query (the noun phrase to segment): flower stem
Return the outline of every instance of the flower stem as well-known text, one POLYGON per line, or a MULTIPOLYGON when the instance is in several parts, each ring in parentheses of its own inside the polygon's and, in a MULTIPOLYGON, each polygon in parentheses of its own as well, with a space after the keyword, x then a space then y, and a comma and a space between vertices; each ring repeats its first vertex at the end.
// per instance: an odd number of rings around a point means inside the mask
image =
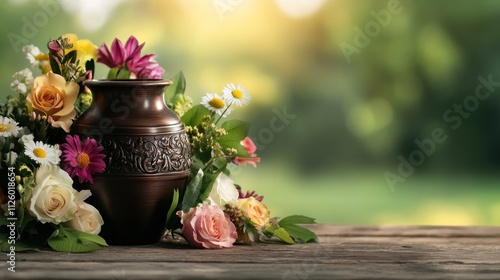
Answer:
POLYGON ((214 124, 217 125, 217 124, 221 119, 230 107, 231 106, 233 102, 231 102, 225 109, 221 115, 219 117, 214 124))

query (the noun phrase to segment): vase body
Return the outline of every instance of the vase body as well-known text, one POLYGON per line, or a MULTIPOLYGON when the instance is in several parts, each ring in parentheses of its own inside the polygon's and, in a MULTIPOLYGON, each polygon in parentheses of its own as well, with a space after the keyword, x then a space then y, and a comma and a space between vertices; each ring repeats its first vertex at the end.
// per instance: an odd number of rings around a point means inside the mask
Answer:
POLYGON ((192 165, 190 144, 182 123, 176 114, 166 106, 163 97, 164 89, 172 83, 167 80, 98 80, 96 81, 86 81, 85 85, 91 90, 93 97, 92 105, 78 117, 73 126, 73 132, 84 137, 93 137, 104 148, 106 168, 103 174, 93 174, 94 184, 87 183, 80 185, 80 189, 89 189, 93 194, 85 201, 96 207, 102 215, 104 222, 100 235, 111 245, 134 245, 153 244, 159 242, 164 232, 167 213, 172 201, 174 191, 178 190, 182 196, 192 165))

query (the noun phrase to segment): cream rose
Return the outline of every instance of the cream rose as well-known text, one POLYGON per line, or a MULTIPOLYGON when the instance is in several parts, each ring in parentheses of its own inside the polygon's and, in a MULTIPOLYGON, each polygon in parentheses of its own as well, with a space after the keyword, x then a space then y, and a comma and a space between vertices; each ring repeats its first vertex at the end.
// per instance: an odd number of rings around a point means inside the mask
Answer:
POLYGON ((270 212, 267 208, 266 205, 260 202, 253 197, 247 197, 249 198, 239 199, 237 203, 238 208, 242 210, 245 215, 252 221, 254 225, 258 227, 262 227, 268 224, 270 216, 270 212))
POLYGON ((79 88, 78 84, 74 82, 68 82, 60 75, 49 72, 36 78, 35 79, 32 89, 26 98, 36 113, 44 115, 48 117, 54 127, 61 127, 68 133, 73 119, 77 115, 74 106, 78 96, 79 88))
POLYGON ((43 165, 36 171, 35 180, 36 185, 32 191, 32 195, 28 202, 28 208, 32 215, 34 215, 41 223, 51 223, 58 224, 72 219, 78 208, 76 201, 76 196, 77 192, 72 187, 73 182, 68 174, 57 166, 53 165, 43 165))
POLYGON ((103 219, 98 210, 93 206, 89 204, 84 202, 84 200, 91 196, 91 192, 88 190, 82 190, 77 194, 78 209, 74 215, 73 219, 65 223, 65 226, 87 233, 96 235, 100 233, 101 228, 104 223, 103 219))
POLYGON ((239 194, 234 184, 234 181, 228 176, 221 172, 217 177, 215 182, 209 195, 208 200, 211 204, 215 204, 222 207, 227 203, 232 203, 230 204, 236 203, 239 194))

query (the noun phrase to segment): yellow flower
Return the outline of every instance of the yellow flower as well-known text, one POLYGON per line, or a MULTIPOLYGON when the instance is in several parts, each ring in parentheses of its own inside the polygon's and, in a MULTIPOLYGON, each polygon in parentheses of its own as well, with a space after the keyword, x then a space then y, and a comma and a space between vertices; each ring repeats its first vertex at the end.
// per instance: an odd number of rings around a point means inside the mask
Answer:
POLYGON ((35 78, 32 89, 27 97, 28 107, 37 113, 47 117, 54 127, 61 127, 68 133, 72 123, 72 119, 76 116, 74 105, 78 97, 79 87, 77 83, 73 82, 68 82, 60 75, 49 72, 36 78, 35 78))
POLYGON ((65 50, 68 52, 75 50, 77 51, 77 59, 79 62, 79 66, 84 67, 86 62, 91 59, 97 59, 97 46, 93 44, 90 40, 86 39, 79 39, 75 34, 69 33, 62 36, 64 38, 68 38, 70 43, 74 46, 72 48, 65 50))
POLYGON ((263 227, 269 223, 270 213, 265 204, 257 200, 253 197, 249 197, 244 199, 238 199, 237 203, 237 207, 245 214, 245 216, 249 218, 256 227, 263 227))

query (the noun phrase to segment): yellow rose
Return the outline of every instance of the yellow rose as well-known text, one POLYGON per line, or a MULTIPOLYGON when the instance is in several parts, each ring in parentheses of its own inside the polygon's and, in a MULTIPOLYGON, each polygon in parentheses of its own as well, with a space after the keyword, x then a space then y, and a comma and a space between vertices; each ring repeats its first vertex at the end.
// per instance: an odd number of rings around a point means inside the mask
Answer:
POLYGON ((36 186, 33 188, 31 197, 28 201, 28 208, 31 214, 37 218, 41 223, 51 223, 58 224, 72 219, 78 208, 75 197, 76 191, 72 188, 73 181, 66 172, 55 165, 42 165, 37 171, 35 177, 36 186))
POLYGON ((74 105, 78 97, 79 87, 77 83, 73 82, 66 82, 62 76, 50 72, 35 78, 33 86, 27 97, 28 107, 37 113, 47 116, 54 127, 61 127, 68 133, 72 123, 72 119, 76 116, 74 105))
POLYGON ((270 212, 267 208, 266 205, 260 202, 253 197, 249 197, 247 198, 238 200, 237 203, 238 208, 242 210, 246 217, 250 219, 256 227, 262 227, 268 224, 270 216, 270 212))
POLYGON ((64 38, 68 38, 73 47, 67 50, 68 53, 73 50, 77 50, 77 59, 79 62, 79 66, 84 68, 85 64, 88 60, 97 58, 97 50, 98 50, 97 46, 93 44, 90 40, 84 39, 80 39, 74 34, 69 33, 62 36, 64 38))

